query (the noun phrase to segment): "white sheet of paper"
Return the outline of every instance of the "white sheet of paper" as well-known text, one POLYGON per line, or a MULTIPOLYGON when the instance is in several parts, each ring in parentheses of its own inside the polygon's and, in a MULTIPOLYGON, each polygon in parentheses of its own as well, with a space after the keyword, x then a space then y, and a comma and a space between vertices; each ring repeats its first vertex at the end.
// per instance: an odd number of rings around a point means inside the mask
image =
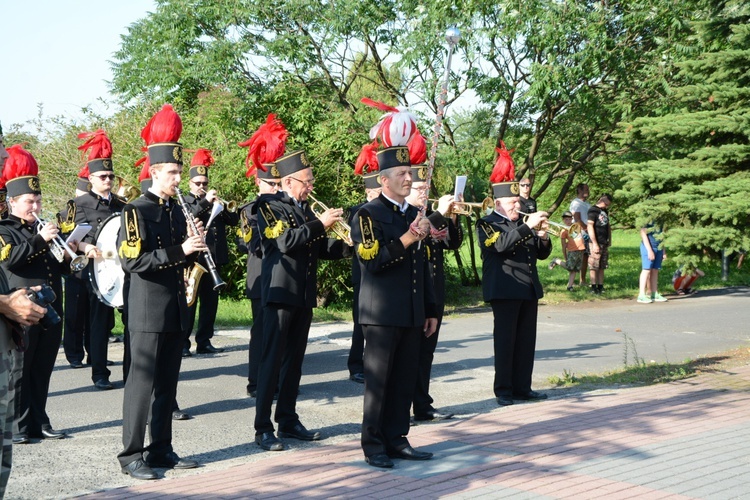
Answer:
POLYGON ((92 226, 87 224, 81 224, 76 226, 65 241, 66 245, 67 244, 72 241, 80 242, 82 238, 86 236, 90 230, 91 230, 92 226))
POLYGON ((454 197, 454 201, 460 201, 459 197, 463 195, 466 186, 467 176, 458 175, 460 176, 456 176, 455 188, 454 197))

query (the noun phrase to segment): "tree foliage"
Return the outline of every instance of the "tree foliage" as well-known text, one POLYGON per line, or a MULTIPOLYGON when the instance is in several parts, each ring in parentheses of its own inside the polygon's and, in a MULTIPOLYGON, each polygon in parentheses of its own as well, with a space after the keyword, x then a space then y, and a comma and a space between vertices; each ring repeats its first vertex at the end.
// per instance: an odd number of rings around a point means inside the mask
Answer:
POLYGON ((625 179, 622 194, 639 226, 652 221, 665 227, 665 245, 678 256, 678 262, 693 266, 715 257, 717 250, 741 251, 750 248, 748 229, 750 213, 750 125, 750 59, 750 8, 745 2, 731 1, 713 1, 706 18, 695 22, 695 35, 692 39, 695 52, 675 64, 676 77, 664 97, 663 105, 655 116, 640 118, 624 124, 623 140, 631 150, 617 170, 625 179))

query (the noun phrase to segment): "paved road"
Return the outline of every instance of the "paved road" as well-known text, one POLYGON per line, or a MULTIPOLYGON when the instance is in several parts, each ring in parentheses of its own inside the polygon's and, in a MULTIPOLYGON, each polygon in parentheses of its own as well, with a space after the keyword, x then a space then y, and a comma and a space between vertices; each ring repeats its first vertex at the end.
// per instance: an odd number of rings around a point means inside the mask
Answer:
MULTIPOLYGON (((564 370, 578 374, 622 367, 626 344, 632 364, 634 351, 645 361, 678 361, 746 345, 750 342, 750 288, 736 288, 705 292, 659 304, 640 305, 633 300, 541 307, 535 388, 544 388, 550 375, 562 375, 564 370)), ((61 353, 52 381, 48 410, 55 428, 67 430, 72 436, 66 440, 37 442, 14 448, 14 465, 6 498, 39 498, 68 497, 138 483, 120 473, 115 457, 120 448, 122 395, 121 366, 115 366, 112 379, 117 388, 103 393, 92 388, 89 369, 70 370, 61 353)), ((174 442, 177 453, 197 459, 205 466, 195 471, 167 472, 166 477, 179 477, 225 470, 230 467, 272 459, 272 454, 258 450, 253 441, 254 400, 245 397, 245 377, 247 358, 247 330, 221 331, 213 343, 228 349, 223 355, 195 356, 184 361, 178 393, 179 404, 197 418, 174 424, 174 442)), ((305 364, 298 410, 305 425, 321 430, 327 438, 320 443, 290 443, 292 451, 351 441, 358 438, 362 387, 347 380, 346 361, 350 324, 314 325, 305 364)), ((434 366, 433 396, 438 407, 455 412, 460 420, 498 411, 491 392, 492 374, 491 312, 484 310, 446 318, 434 366)), ((110 359, 122 360, 122 346, 111 345, 110 359)), ((553 398, 565 398, 563 391, 552 391, 553 398)))

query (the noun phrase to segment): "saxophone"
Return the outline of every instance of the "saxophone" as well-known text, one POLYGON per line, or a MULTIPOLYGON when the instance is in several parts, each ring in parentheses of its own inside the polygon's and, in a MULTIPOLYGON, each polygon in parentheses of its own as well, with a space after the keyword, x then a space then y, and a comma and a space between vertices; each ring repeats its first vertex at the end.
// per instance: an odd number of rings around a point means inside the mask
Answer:
POLYGON ((207 271, 200 263, 196 262, 192 267, 184 269, 184 279, 186 286, 186 299, 188 307, 192 307, 195 303, 197 299, 197 293, 200 281, 202 277, 207 271))

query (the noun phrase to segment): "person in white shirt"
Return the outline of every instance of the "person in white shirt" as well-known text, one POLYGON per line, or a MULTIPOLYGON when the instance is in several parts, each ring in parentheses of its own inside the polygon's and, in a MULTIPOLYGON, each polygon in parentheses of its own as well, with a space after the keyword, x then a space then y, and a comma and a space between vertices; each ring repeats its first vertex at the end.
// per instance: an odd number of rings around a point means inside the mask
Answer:
POLYGON ((574 222, 580 224, 584 233, 584 239, 586 243, 580 274, 579 286, 585 286, 588 267, 589 245, 589 239, 587 231, 588 213, 591 205, 585 201, 589 198, 589 186, 584 183, 579 183, 576 187, 576 198, 571 202, 569 210, 573 215, 574 222))

